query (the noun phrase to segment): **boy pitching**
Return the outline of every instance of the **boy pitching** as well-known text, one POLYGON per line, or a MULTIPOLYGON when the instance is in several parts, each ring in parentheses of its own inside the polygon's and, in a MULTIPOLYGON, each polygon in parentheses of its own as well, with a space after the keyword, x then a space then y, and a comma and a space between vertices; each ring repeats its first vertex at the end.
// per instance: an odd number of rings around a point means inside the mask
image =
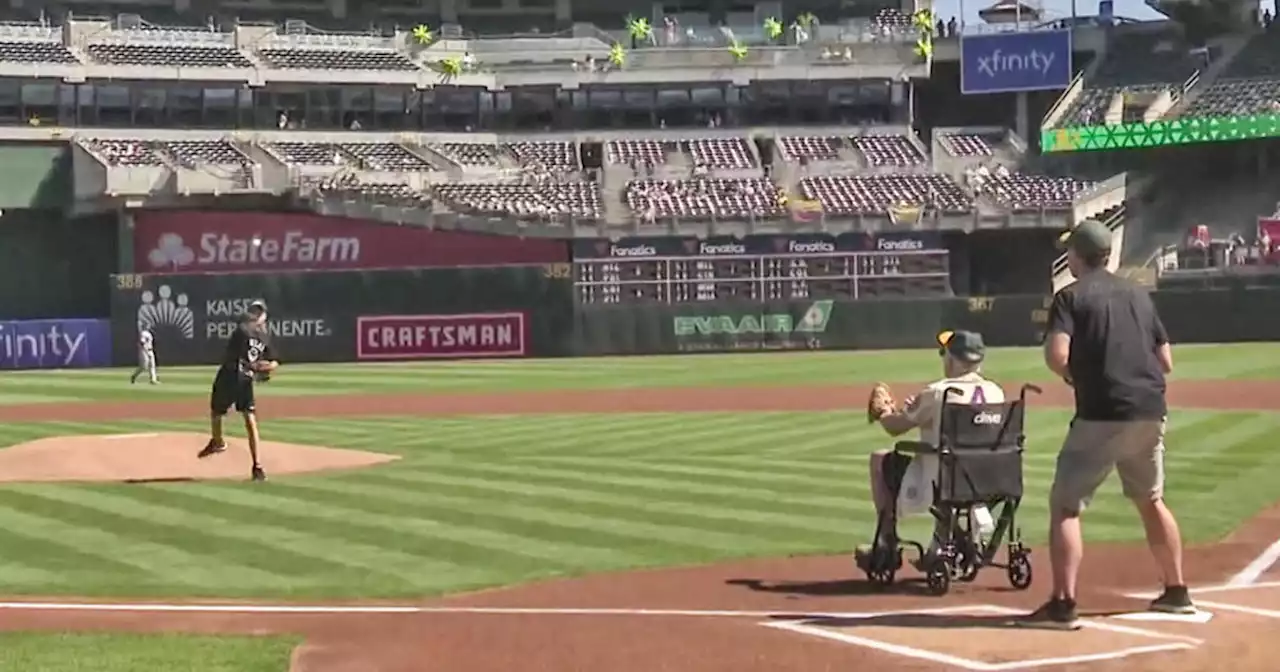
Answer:
POLYGON ((148 328, 140 328, 137 345, 138 349, 138 365, 131 377, 131 384, 135 384, 138 377, 144 373, 149 375, 150 384, 155 385, 159 383, 157 373, 154 346, 154 336, 148 328))
POLYGON ((252 460, 252 481, 266 481, 266 476, 259 461, 259 431, 257 422, 254 389, 255 380, 264 380, 279 364, 271 344, 267 321, 267 308, 263 301, 254 301, 228 340, 224 358, 215 377, 211 393, 211 438, 198 455, 200 459, 226 451, 222 428, 222 419, 232 406, 243 416, 252 460))

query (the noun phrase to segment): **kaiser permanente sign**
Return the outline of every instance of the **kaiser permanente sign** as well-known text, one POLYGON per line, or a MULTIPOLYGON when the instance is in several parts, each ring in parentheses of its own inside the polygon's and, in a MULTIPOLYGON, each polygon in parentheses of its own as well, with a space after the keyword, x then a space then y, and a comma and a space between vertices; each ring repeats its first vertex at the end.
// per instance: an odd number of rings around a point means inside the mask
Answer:
POLYGON ((686 342, 690 339, 712 339, 729 348, 757 346, 762 347, 771 342, 783 341, 782 346, 788 348, 788 336, 796 335, 804 338, 805 347, 821 347, 821 343, 814 343, 816 337, 826 331, 834 304, 834 300, 822 300, 812 303, 797 320, 790 312, 745 312, 731 311, 701 315, 673 317, 673 330, 676 337, 686 342), (771 339, 767 336, 784 337, 771 339))

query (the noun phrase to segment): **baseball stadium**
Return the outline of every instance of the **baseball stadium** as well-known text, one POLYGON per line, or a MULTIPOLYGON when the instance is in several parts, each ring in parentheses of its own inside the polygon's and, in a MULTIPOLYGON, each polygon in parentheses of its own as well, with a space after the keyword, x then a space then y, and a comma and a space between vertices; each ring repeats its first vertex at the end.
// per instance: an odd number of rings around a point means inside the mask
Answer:
POLYGON ((591 0, 12 0, 0 13, 0 252, 0 670, 17 672, 904 671, 1276 671, 1280 620, 1280 405, 1280 41, 1271 6, 1245 0, 1001 1, 987 7, 926 0, 596 3, 591 0), (1081 422, 1081 385, 1052 364, 1062 328, 1062 297, 1085 284, 1077 260, 1087 235, 1108 278, 1157 314, 1156 349, 1171 348, 1159 482, 1181 531, 1189 609, 1159 611, 1162 575, 1125 473, 1107 478, 1080 518, 1086 546, 1070 631, 1026 627, 1028 616, 1057 592, 1050 550, 1062 462, 1081 422), (1004 397, 949 403, 941 386, 935 421, 901 425, 960 362, 1004 397), (882 473, 888 463, 918 466, 930 489, 882 473), (923 515, 905 515, 906 491, 931 498, 923 515), (886 519, 906 546, 884 551, 886 519), (229 403, 223 441, 209 423, 229 403))

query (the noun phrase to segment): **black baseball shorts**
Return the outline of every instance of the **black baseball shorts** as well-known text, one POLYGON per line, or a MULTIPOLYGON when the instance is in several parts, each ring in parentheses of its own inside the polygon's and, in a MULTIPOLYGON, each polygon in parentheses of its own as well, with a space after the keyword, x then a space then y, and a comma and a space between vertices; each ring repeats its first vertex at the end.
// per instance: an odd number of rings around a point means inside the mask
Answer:
POLYGON ((256 408, 254 389, 254 382, 250 379, 246 379, 234 370, 220 369, 214 381, 211 393, 210 402, 211 412, 215 415, 225 415, 233 406, 237 412, 244 413, 254 412, 256 408))

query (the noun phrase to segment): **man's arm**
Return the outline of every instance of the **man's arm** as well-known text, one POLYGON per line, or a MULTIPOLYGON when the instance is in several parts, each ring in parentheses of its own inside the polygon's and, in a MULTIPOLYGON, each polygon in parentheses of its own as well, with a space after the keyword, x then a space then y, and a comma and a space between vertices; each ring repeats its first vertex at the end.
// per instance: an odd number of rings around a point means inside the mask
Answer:
POLYGON ((1070 296, 1065 290, 1059 292, 1054 298, 1049 314, 1044 345, 1044 360, 1048 369, 1071 385, 1068 365, 1071 340, 1074 327, 1070 306, 1070 296))
POLYGON ((895 437, 902 435, 917 427, 915 421, 909 417, 903 412, 896 412, 883 416, 879 421, 882 427, 890 436, 895 437))
POLYGON ((1156 349, 1156 356, 1162 371, 1166 374, 1170 374, 1173 369, 1172 351, 1167 332, 1148 296, 1147 301, 1152 319, 1152 331, 1156 349))

